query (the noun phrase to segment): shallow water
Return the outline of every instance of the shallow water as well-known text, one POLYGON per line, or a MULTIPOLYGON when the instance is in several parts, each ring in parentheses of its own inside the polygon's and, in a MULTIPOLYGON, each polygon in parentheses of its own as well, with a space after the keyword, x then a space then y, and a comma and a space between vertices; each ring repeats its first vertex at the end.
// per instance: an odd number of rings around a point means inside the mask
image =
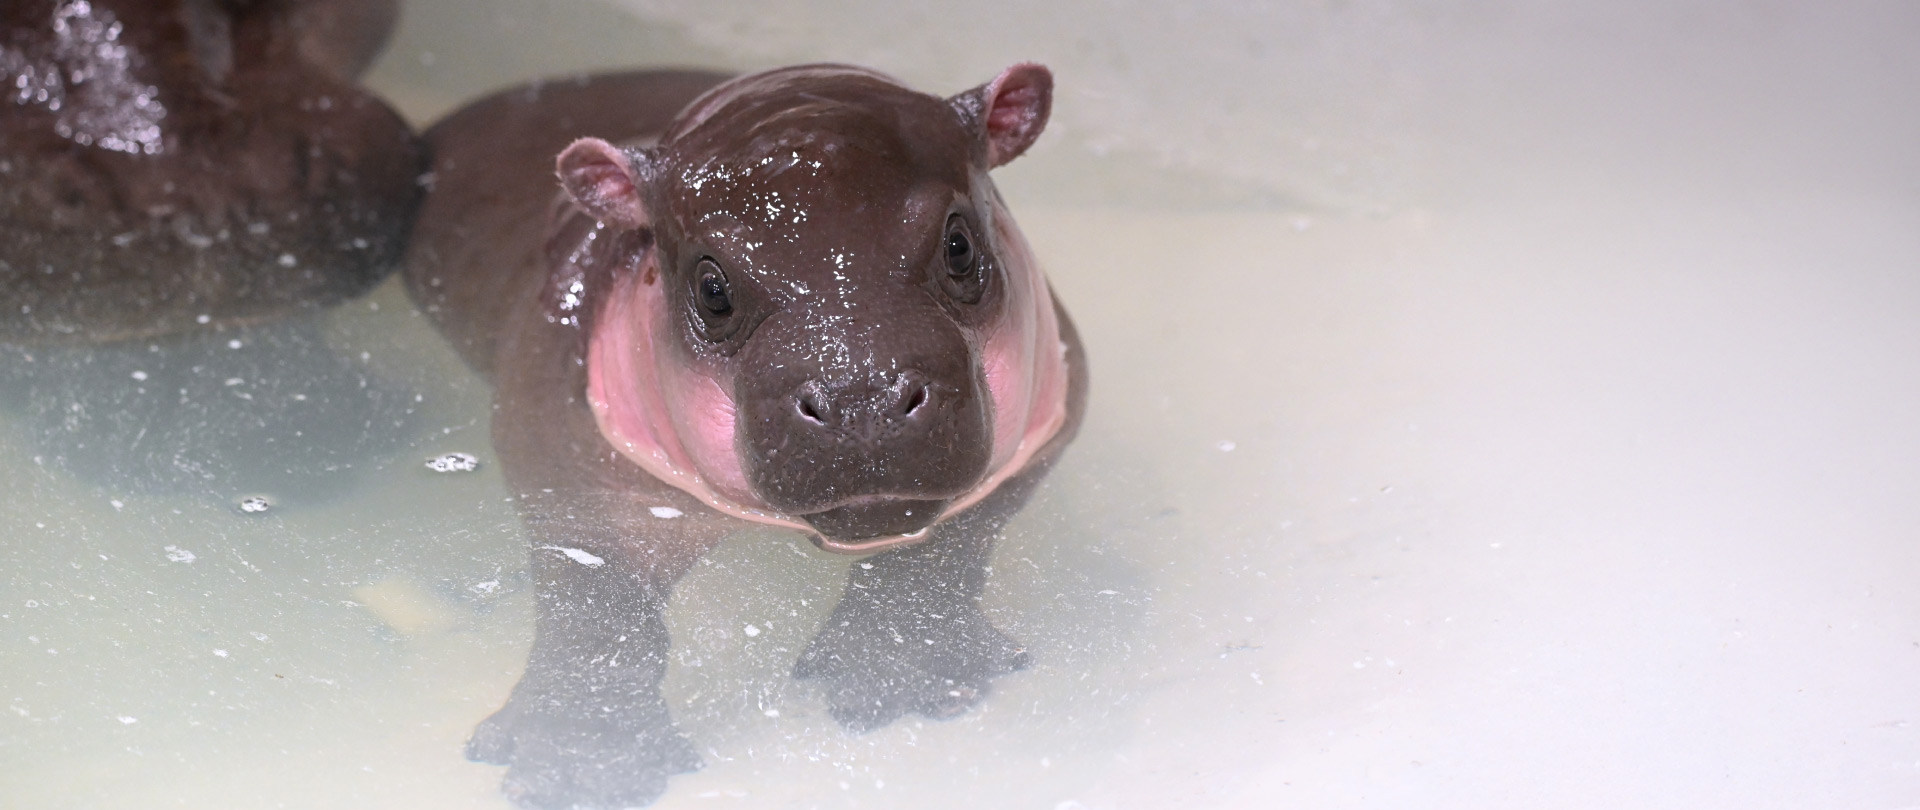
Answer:
MULTIPOLYGON (((963 18, 822 6, 461 2, 416 3, 371 83, 421 122, 499 83, 589 67, 672 63, 746 67, 827 58, 869 62, 931 90, 959 91, 1019 57, 1048 61, 1061 73, 1060 113, 1040 148, 1007 169, 1003 189, 1084 334, 1094 366, 1093 407, 1080 439, 996 549, 986 604, 1035 662, 958 720, 907 720, 862 736, 840 730, 814 687, 786 675, 838 593, 848 561, 771 530, 734 536, 679 586, 668 618, 676 643, 665 694, 708 766, 676 780, 657 807, 1920 807, 1920 363, 1920 12, 1889 2, 1825 14, 1785 2, 1574 5, 1323 3, 1185 10, 1088 4, 1031 15, 988 1, 963 18)), ((341 359, 311 396, 380 424, 335 418, 314 428, 355 451, 295 470, 263 460, 192 486, 144 486, 171 457, 93 466, 55 400, 0 413, 0 807, 500 807, 500 769, 461 759, 464 736, 505 698, 524 661, 533 619, 526 546, 487 441, 488 395, 391 284, 260 350, 303 361, 208 380, 195 401, 257 390, 289 396, 316 340, 341 359), (480 457, 475 473, 433 473, 424 462, 455 450, 480 457)), ((60 398, 125 404, 137 359, 101 356, 60 398)))

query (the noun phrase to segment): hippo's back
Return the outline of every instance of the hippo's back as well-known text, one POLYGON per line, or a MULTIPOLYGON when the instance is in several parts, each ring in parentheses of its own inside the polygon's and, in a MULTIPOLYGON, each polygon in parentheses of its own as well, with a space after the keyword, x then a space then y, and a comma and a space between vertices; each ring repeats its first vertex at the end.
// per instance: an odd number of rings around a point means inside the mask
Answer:
POLYGON ((535 298, 545 275, 544 246, 556 195, 555 156, 575 139, 590 136, 617 141, 640 140, 659 134, 691 100, 728 77, 723 74, 693 71, 647 71, 591 76, 531 85, 500 92, 463 107, 432 127, 426 136, 433 159, 431 188, 417 220, 405 267, 409 293, 474 369, 491 376, 497 339, 512 309, 535 298))

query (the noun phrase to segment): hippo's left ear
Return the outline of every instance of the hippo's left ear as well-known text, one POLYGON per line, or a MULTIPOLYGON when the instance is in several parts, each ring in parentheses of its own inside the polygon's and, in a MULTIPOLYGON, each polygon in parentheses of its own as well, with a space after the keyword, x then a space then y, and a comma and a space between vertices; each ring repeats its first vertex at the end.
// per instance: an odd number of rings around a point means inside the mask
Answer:
POLYGON ((557 157, 556 168, 562 185, 573 200, 598 220, 612 227, 629 230, 646 230, 650 223, 639 189, 647 158, 643 153, 624 150, 598 138, 583 138, 573 142, 557 157))
POLYGON ((972 121, 986 141, 988 166, 992 168, 1004 165, 1020 155, 1038 138, 1049 117, 1053 84, 1051 73, 1045 66, 1034 63, 1022 63, 1009 67, 989 83, 954 97, 949 101, 962 112, 964 119, 972 121))

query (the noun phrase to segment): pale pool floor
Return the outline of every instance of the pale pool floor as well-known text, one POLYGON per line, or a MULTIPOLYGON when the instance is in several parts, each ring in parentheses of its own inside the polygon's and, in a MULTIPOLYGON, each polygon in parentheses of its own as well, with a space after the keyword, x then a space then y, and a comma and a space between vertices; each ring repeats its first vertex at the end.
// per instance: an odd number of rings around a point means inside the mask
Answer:
MULTIPOLYGON (((669 616, 677 647, 666 691, 708 767, 674 781, 659 808, 1874 808, 1920 808, 1920 230, 1919 95, 1880 88, 1909 106, 1877 117, 1826 117, 1807 129, 1739 129, 1737 150, 1706 134, 1801 96, 1662 108, 1596 136, 1580 125, 1606 114, 1536 93, 1510 111, 1465 89, 1472 117, 1430 119, 1411 175, 1447 181, 1373 206, 1196 207, 1094 206, 1043 193, 1048 169, 1014 177, 1007 193, 1084 334, 1094 365, 1093 412, 1079 442, 997 549, 987 601, 995 619, 1035 660, 967 716, 847 735, 788 668, 838 594, 846 561, 771 531, 736 536, 682 584, 669 616), (1535 113, 1558 122, 1534 132, 1510 125, 1535 113)), ((523 540, 487 440, 488 396, 391 285, 327 318, 325 340, 422 397, 408 438, 356 467, 345 495, 244 515, 230 498, 145 495, 98 487, 41 464, 21 426, 0 425, 0 808, 501 808, 500 768, 464 762, 462 740, 503 699, 523 664, 532 618, 523 540), (450 450, 479 456, 477 473, 435 474, 422 462, 450 450)), ((1842 75, 1865 83, 1918 74, 1911 51, 1842 75)), ((429 111, 435 90, 388 66, 383 90, 429 111)), ((1623 67, 1593 97, 1629 97, 1643 76, 1623 67)), ((1674 81, 1714 85, 1706 67, 1674 81)))

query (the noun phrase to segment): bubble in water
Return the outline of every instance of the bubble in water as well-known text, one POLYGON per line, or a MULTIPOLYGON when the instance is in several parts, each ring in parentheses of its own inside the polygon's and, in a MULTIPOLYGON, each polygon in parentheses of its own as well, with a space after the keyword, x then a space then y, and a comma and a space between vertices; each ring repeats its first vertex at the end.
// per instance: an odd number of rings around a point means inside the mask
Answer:
POLYGON ((272 505, 266 497, 260 496, 250 496, 242 499, 239 503, 240 510, 247 513, 260 513, 268 511, 272 505))
POLYGON ((430 470, 443 473, 456 472, 470 472, 476 470, 479 465, 478 458, 468 453, 454 452, 441 455, 427 461, 424 465, 430 470))

